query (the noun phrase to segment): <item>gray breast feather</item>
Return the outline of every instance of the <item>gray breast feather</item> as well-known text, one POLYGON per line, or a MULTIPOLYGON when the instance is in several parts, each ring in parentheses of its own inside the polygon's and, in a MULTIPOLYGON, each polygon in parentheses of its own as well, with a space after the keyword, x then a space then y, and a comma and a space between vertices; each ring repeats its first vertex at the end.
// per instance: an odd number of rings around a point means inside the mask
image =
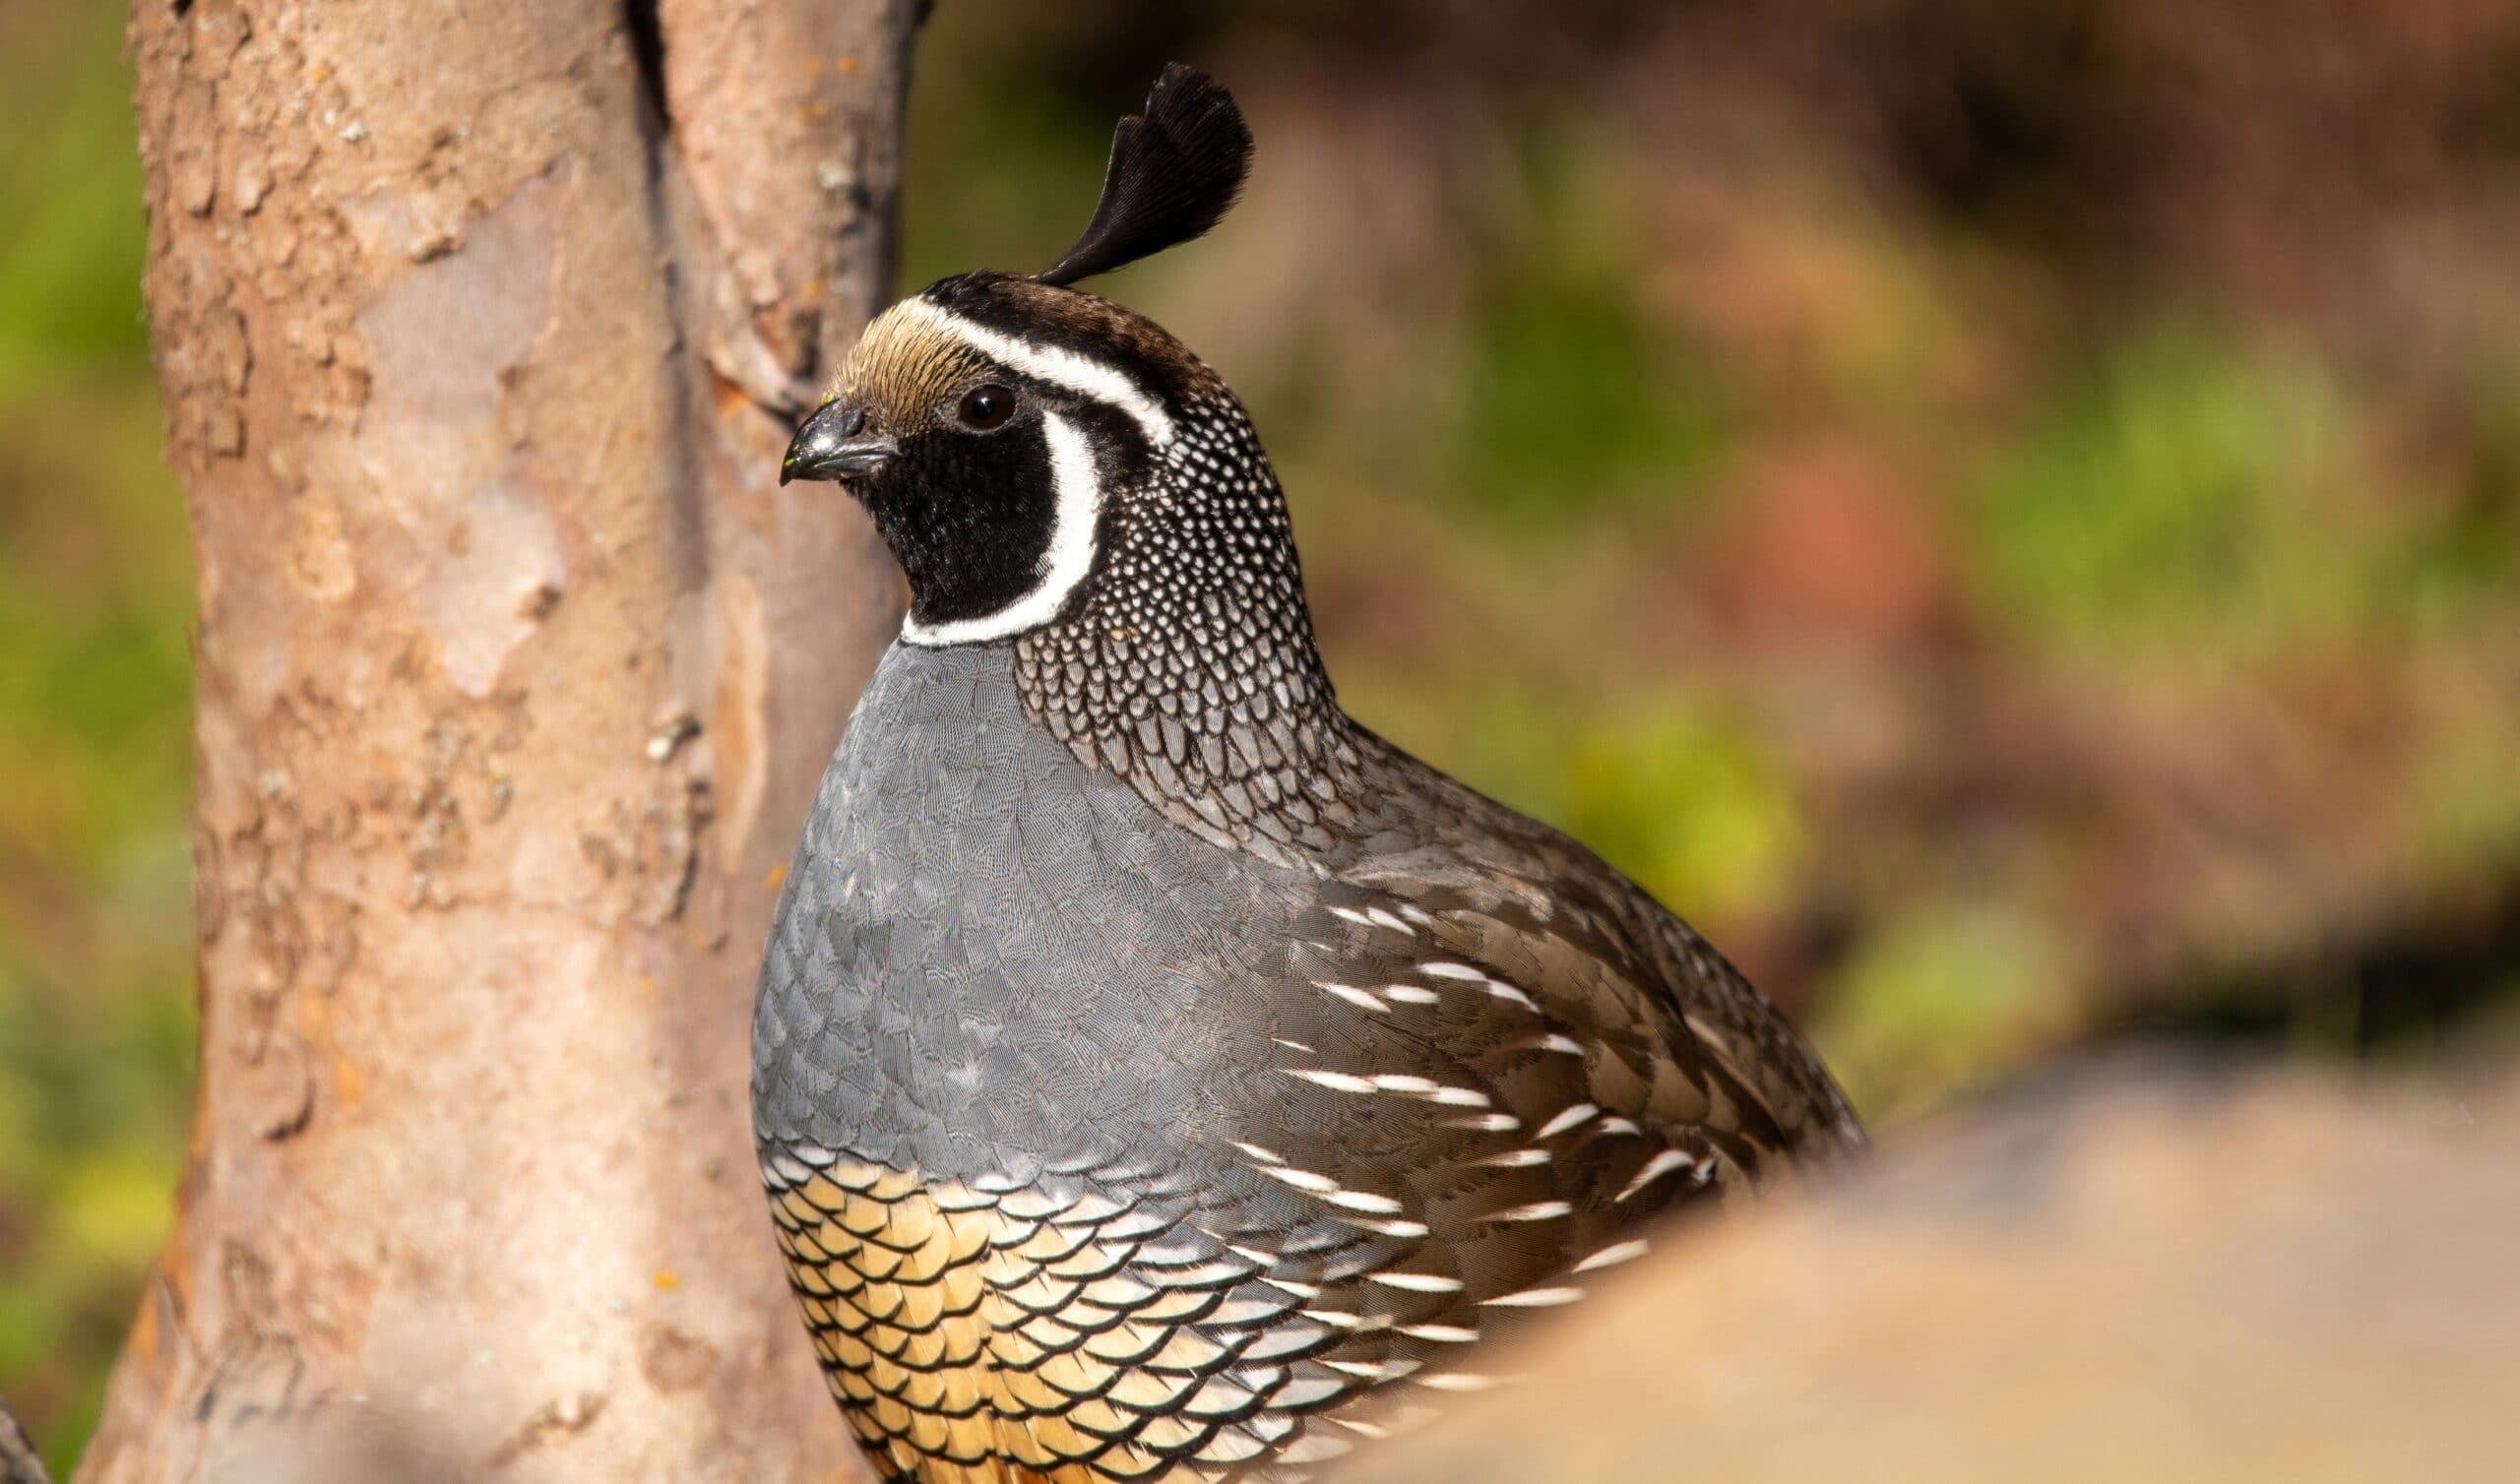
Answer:
POLYGON ((763 974, 755 1036, 755 1122, 766 1144, 811 1144, 937 1178, 1028 1183, 1046 1173, 1160 1171, 1156 1185, 1218 1208, 1251 1203, 1284 1216, 1290 1192, 1318 1197, 1309 1212, 1413 1246, 1428 1224, 1494 1249, 1489 1281, 1529 1280, 1688 1188, 1739 1179, 1804 1141, 1852 1137, 1834 1088, 1779 1020, 1686 930, 1579 847, 1396 756, 1368 748, 1371 831, 1311 872, 1219 845, 1162 817, 1127 783, 1087 765, 1029 718, 1003 646, 896 650, 880 666, 827 777, 787 886, 763 974), (1483 1212, 1563 1205, 1571 1223, 1498 1228, 1483 1212))
POLYGON ((804 1141, 946 1177, 1014 1176, 1053 1163, 1106 1160, 1247 1111, 1249 1045, 1266 1019, 1254 986, 1283 972, 1289 925, 1310 896, 1305 878, 1247 856, 1217 850, 1165 824, 1130 790, 1083 765, 1024 715, 1004 648, 895 649, 879 666, 825 778, 786 886, 764 966, 755 1032, 755 1119, 765 1140, 804 1141))

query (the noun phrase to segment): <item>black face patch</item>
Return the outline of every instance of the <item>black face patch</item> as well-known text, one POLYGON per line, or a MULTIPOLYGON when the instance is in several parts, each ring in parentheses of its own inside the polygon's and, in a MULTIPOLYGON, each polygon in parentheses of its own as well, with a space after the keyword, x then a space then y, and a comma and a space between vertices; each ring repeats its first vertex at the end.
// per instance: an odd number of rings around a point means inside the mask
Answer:
POLYGON ((928 627, 988 616, 1018 601, 1038 586, 1057 521, 1057 495, 1040 407, 1027 404, 1006 426, 982 434, 935 425, 901 440, 899 456, 860 491, 877 529, 904 569, 912 593, 912 618, 928 627))
POLYGON ((896 436, 898 451, 877 472, 847 481, 909 578, 912 619, 923 630, 990 618, 1040 591, 1063 516, 1047 419, 1055 416, 1083 444, 1084 465, 1077 477, 1094 481, 1100 514, 1092 540, 1096 564, 1063 601, 1094 586, 1104 535, 1125 491, 1143 488, 1153 475, 1155 451, 1136 422, 1117 407, 991 366, 973 385, 1012 392, 1017 409, 1001 423, 977 431, 956 416, 963 393, 924 413, 916 430, 896 436))

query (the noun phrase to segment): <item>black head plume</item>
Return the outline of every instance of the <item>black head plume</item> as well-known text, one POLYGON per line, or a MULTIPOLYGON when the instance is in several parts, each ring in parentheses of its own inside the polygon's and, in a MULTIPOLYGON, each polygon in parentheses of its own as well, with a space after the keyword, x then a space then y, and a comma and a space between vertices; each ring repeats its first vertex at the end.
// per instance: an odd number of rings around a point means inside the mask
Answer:
POLYGON ((1143 113, 1119 120, 1101 199, 1082 236, 1053 267, 1036 276, 1038 281, 1060 286, 1111 271, 1206 232, 1229 210, 1248 173, 1253 147, 1251 135, 1229 92, 1205 75, 1176 62, 1166 67, 1155 84, 1143 113))

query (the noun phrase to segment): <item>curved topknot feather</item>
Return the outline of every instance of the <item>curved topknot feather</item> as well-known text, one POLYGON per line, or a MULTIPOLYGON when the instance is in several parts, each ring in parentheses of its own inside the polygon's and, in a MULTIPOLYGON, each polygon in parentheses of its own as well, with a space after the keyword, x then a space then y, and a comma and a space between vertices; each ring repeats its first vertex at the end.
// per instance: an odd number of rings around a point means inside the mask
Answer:
POLYGON ((1101 199, 1082 236, 1055 265, 1036 276, 1037 281, 1061 286, 1114 270, 1198 236, 1217 224, 1233 203, 1248 174, 1254 140, 1231 94, 1207 75, 1175 62, 1162 70, 1142 113, 1119 120, 1101 199))

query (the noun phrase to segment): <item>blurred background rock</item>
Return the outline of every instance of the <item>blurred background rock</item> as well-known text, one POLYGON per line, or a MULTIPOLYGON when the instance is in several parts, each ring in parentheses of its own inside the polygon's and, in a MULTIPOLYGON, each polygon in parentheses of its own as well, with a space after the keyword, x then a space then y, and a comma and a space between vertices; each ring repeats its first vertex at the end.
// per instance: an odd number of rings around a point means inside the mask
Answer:
MULTIPOLYGON (((1877 1127, 1895 1129, 2043 1056, 2140 1034, 2233 1037, 2313 1063, 2359 1058, 2421 1077, 2520 1000, 2520 27, 2496 0, 2339 6, 2304 0, 1808 0, 980 3, 944 0, 922 44, 910 140, 905 284, 979 264, 1028 270, 1057 253, 1090 204, 1114 112, 1171 56, 1208 66, 1241 94, 1263 144, 1248 203, 1213 240, 1103 285, 1179 332, 1248 396, 1289 486, 1328 651, 1353 711, 1471 781, 1582 835, 1707 930, 1811 1027, 1877 1127)), ((116 4, 0 0, 0 1388, 61 1463, 74 1455, 169 1207, 190 1092, 186 529, 159 442, 138 291, 143 237, 116 4)))
POLYGON ((1694 1224, 1663 1251, 1609 1277, 1568 1324, 1489 1352, 1478 1369, 1518 1381, 1417 1427, 1391 1415, 1405 1438, 1354 1456, 1354 1484, 1517 1484, 1702 1479, 1756 1484, 1860 1479, 1870 1484, 2506 1484, 2520 1473, 2509 1400, 2520 1388, 2520 1271, 2509 1260, 2520 1232, 2520 1082, 2488 1076, 2385 1091, 2294 1071, 2249 1076, 2154 1054, 2112 1056, 2041 1077, 1882 1149, 1879 1161, 1806 1199, 1761 1203, 1741 1219, 1694 1224))

